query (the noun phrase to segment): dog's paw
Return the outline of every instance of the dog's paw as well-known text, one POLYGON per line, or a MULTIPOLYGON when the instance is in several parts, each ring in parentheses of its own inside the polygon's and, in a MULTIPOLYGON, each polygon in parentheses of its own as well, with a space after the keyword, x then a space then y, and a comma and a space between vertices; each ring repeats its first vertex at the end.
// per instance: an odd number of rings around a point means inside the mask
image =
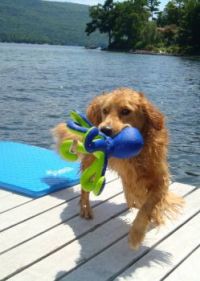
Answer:
POLYGON ((80 210, 80 216, 85 219, 93 219, 93 214, 92 209, 89 205, 85 204, 82 205, 81 203, 80 210))

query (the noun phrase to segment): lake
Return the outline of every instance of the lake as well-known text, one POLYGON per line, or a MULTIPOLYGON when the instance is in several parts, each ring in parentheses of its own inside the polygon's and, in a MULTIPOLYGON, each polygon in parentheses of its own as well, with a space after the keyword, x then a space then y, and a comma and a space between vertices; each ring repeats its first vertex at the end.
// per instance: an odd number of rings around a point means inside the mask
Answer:
POLYGON ((199 185, 200 171, 200 72, 200 58, 144 55, 106 52, 98 50, 89 50, 79 47, 74 47, 0 43, 0 107, 1 117, 0 132, 1 140, 12 140, 49 148, 53 143, 50 131, 57 123, 65 121, 71 108, 84 112, 88 103, 94 96, 117 87, 130 87, 143 92, 166 115, 167 123, 170 133, 170 141, 169 158, 172 180, 195 185, 199 185))

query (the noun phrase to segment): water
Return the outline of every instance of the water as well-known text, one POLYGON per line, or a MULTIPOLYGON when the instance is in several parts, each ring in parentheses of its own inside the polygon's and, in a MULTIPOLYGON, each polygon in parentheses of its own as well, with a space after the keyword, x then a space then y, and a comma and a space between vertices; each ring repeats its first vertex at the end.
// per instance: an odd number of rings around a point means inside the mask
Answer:
POLYGON ((165 113, 170 134, 171 142, 169 154, 169 159, 173 180, 191 184, 199 185, 200 171, 200 115, 199 111, 200 105, 200 58, 136 55, 121 53, 113 53, 96 50, 88 50, 79 47, 47 46, 19 44, 0 44, 0 110, 1 114, 0 135, 2 140, 12 140, 45 147, 51 147, 52 141, 50 129, 58 123, 66 120, 71 109, 77 109, 83 112, 92 97, 104 91, 108 91, 118 87, 125 86, 134 88, 143 92, 165 113))

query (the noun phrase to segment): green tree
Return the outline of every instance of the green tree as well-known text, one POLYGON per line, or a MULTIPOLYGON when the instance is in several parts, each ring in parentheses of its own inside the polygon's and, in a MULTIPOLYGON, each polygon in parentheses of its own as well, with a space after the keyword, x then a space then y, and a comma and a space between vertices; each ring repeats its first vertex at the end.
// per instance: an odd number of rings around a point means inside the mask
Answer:
POLYGON ((155 20, 154 15, 158 13, 159 9, 158 8, 161 2, 158 0, 147 0, 147 4, 150 12, 151 13, 151 17, 153 20, 154 18, 155 20))
POLYGON ((86 30, 85 30, 88 36, 89 35, 95 31, 98 30, 102 33, 104 33, 108 34, 108 45, 110 46, 112 42, 113 32, 114 23, 115 17, 114 12, 115 6, 113 2, 113 0, 106 0, 104 4, 103 5, 99 4, 91 7, 89 12, 92 19, 92 21, 88 23, 87 22, 86 30))
POLYGON ((141 49, 140 48, 144 49, 153 50, 156 45, 160 42, 160 35, 158 31, 157 30, 157 26, 155 21, 148 21, 144 26, 141 32, 141 36, 140 41, 138 41, 136 45, 137 49, 141 49))
POLYGON ((163 13, 159 13, 157 21, 158 26, 163 27, 162 31, 165 43, 168 46, 176 44, 182 52, 200 53, 200 28, 199 30, 200 22, 200 0, 170 0, 164 9, 163 13))
POLYGON ((113 32, 114 38, 113 47, 115 48, 130 49, 135 48, 136 43, 140 40, 141 34, 143 27, 148 20, 149 14, 146 8, 146 1, 136 0, 134 1, 130 1, 118 2, 116 5, 116 15, 117 17, 115 23, 114 34, 113 32))
POLYGON ((130 49, 134 47, 138 40, 139 40, 143 25, 147 22, 149 17, 149 13, 147 9, 147 0, 130 0, 122 2, 117 2, 115 3, 111 0, 107 0, 103 5, 99 5, 91 7, 90 12, 90 16, 93 20, 87 24, 86 31, 88 35, 98 29, 102 33, 107 33, 109 40, 108 44, 108 48, 117 49, 130 49))
POLYGON ((179 25, 179 23, 181 16, 182 10, 183 0, 170 0, 165 7, 163 12, 161 13, 159 13, 157 22, 159 26, 171 25, 172 24, 179 25))
POLYGON ((167 47, 173 46, 178 44, 178 33, 181 17, 182 17, 183 3, 184 0, 172 0, 167 3, 167 4, 164 9, 164 11, 158 14, 157 23, 158 26, 163 28, 159 28, 159 30, 162 35, 164 45, 167 47))
POLYGON ((185 0, 184 5, 182 9, 183 10, 182 15, 181 22, 180 20, 179 36, 178 40, 180 45, 184 46, 184 49, 189 52, 194 53, 194 52, 200 54, 200 5, 200 1, 198 0, 185 0))
POLYGON ((95 6, 90 9, 91 22, 87 24, 86 31, 88 35, 98 29, 102 33, 107 33, 109 39, 108 48, 113 49, 125 49, 127 50, 139 48, 154 49, 160 46, 171 52, 177 52, 181 50, 185 52, 193 52, 200 53, 200 0, 170 0, 167 4, 163 12, 158 13, 159 0, 128 0, 121 2, 115 2, 112 0, 106 0, 104 4, 95 6), (157 12, 158 14, 156 21, 152 21, 152 20, 157 12))

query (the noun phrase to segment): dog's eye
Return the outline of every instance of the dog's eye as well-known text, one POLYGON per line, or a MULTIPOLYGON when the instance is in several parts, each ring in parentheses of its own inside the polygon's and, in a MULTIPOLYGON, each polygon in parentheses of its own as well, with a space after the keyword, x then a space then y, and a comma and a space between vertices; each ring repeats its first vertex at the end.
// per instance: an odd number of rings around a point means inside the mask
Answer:
POLYGON ((125 116, 130 114, 131 111, 129 109, 125 108, 121 110, 120 114, 125 116))
POLYGON ((107 115, 109 113, 108 109, 104 108, 102 111, 104 115, 107 115))

